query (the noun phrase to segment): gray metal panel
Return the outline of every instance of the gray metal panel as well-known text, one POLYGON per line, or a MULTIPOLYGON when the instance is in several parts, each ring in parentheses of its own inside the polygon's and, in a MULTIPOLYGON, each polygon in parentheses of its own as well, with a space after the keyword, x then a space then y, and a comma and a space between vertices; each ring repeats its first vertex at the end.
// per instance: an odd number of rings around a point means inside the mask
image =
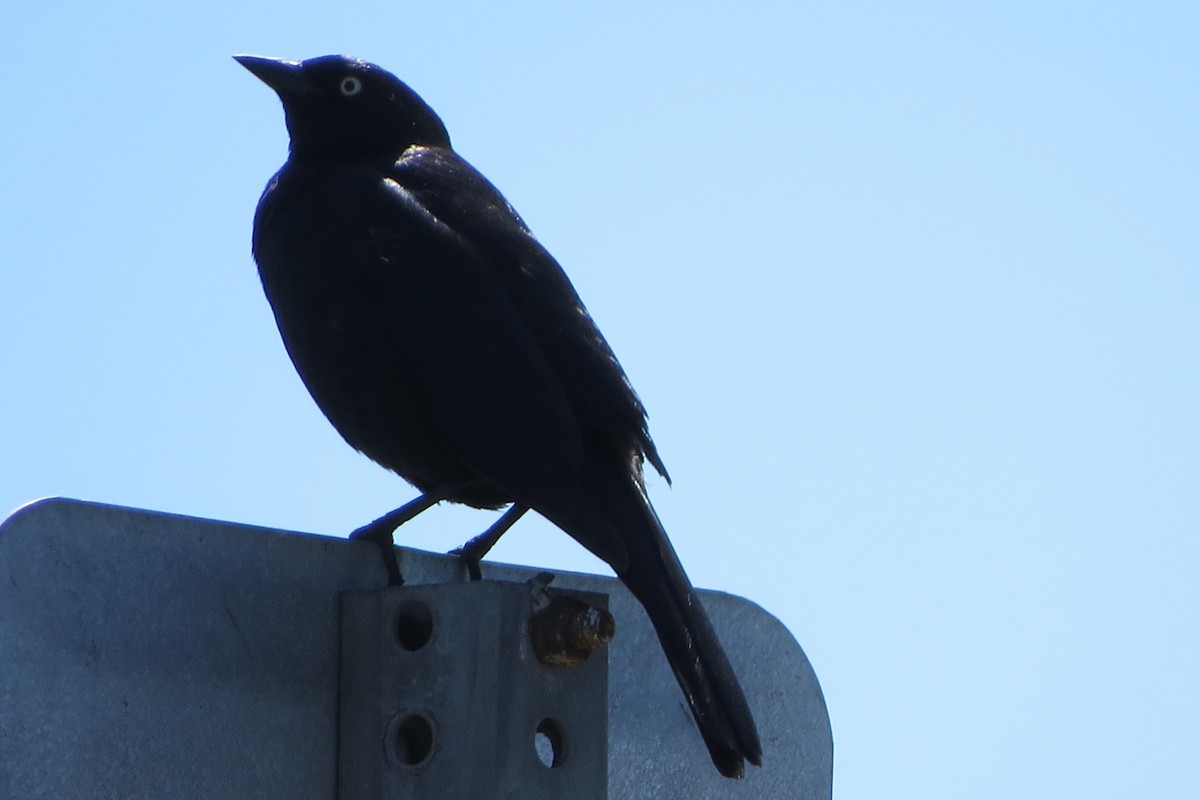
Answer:
MULTIPOLYGON (((369 544, 55 498, 24 506, 0 527, 0 797, 137 799, 242 797, 329 800, 335 797, 339 643, 338 598, 341 591, 383 587, 384 578, 377 551, 369 544)), ((635 600, 612 578, 560 573, 553 586, 607 594, 619 630, 609 652, 609 798, 830 798, 832 777, 832 742, 828 716, 815 675, 799 646, 778 621, 749 601, 709 591, 701 595, 746 690, 762 734, 765 766, 740 781, 724 780, 713 769, 648 622, 635 600)), ((403 549, 400 564, 410 584, 461 583, 464 571, 454 558, 403 549)), ((538 570, 485 563, 487 579, 525 582, 538 570)))

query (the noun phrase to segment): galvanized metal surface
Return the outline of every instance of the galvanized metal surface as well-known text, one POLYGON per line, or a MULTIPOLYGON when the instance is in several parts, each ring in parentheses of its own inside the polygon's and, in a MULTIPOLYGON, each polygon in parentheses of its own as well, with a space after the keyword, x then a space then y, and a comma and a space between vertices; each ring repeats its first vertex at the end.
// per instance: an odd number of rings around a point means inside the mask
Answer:
MULTIPOLYGON (((264 798, 328 800, 337 797, 337 751, 340 592, 381 588, 385 582, 377 551, 371 544, 54 498, 24 506, 0 525, 0 798, 264 798)), ((764 766, 740 781, 723 780, 712 767, 648 622, 634 599, 612 578, 560 573, 553 586, 606 594, 619 631, 608 651, 608 796, 612 798, 830 798, 832 778, 832 743, 828 717, 816 678, 797 643, 778 621, 749 601, 718 593, 701 593, 757 717, 764 744, 764 766)), ((463 583, 465 572, 455 558, 402 549, 400 566, 410 584, 463 583)), ((485 563, 485 578, 523 583, 537 573, 535 569, 485 563)))

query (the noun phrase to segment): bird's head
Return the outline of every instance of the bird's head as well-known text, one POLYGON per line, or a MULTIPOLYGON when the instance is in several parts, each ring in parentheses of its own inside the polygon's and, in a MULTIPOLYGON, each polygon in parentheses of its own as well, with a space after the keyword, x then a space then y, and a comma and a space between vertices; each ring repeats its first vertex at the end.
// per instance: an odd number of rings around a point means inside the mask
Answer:
POLYGON ((409 146, 450 147, 449 135, 439 117, 411 88, 387 71, 373 64, 349 57, 332 55, 298 61, 237 54, 235 59, 276 92, 283 103, 294 158, 356 155, 397 155, 409 146))

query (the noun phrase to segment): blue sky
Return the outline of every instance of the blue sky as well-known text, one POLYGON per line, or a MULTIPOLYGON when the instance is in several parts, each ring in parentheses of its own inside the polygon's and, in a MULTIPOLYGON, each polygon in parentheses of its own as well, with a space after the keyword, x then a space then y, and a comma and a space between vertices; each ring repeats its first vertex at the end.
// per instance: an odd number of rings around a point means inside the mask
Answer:
MULTIPOLYGON (((590 4, 215 2, 184 7, 116 1, 102 10, 79 2, 14 5, 2 30, 0 244, 4 310, 0 320, 0 507, 57 495, 338 535, 413 496, 411 488, 346 447, 314 407, 285 357, 248 251, 252 213, 263 185, 287 153, 282 115, 275 96, 228 57, 237 51, 299 58, 342 51, 378 62, 409 82, 443 117, 459 150, 498 185, 567 270, 640 392, 675 488, 653 478, 650 492, 696 584, 747 596, 782 618, 806 650, 823 684, 834 725, 838 798, 1185 797, 1197 786, 1200 522, 1200 233, 1200 12, 1193 3, 894 3, 590 4)), ((542 521, 524 521, 496 549, 497 560, 603 572, 604 567, 542 521)), ((445 551, 488 523, 484 514, 438 508, 404 530, 404 544, 445 551)))

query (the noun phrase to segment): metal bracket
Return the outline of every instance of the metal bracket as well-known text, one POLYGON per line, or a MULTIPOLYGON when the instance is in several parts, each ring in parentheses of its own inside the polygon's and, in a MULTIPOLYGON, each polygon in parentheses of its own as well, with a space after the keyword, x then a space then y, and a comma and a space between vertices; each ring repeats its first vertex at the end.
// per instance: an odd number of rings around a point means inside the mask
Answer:
MULTIPOLYGON (((608 659, 603 649, 577 666, 549 666, 539 662, 531 643, 530 624, 538 603, 537 591, 522 583, 484 581, 467 584, 429 585, 341 593, 338 792, 340 800, 504 797, 606 799, 608 659)), ((607 608, 606 596, 588 593, 571 593, 593 608, 607 608)))

